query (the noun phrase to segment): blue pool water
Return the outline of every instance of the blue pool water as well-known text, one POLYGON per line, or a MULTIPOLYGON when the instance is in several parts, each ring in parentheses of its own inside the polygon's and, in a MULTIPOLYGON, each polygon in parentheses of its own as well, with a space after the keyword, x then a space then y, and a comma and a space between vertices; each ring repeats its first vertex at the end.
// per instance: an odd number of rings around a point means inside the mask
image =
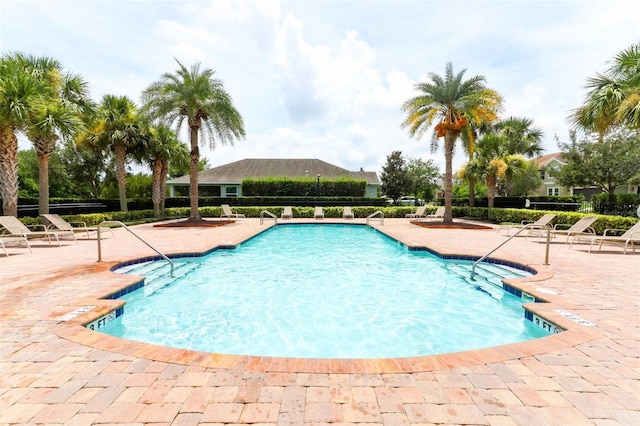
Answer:
POLYGON ((281 225, 267 231, 231 250, 217 250, 204 257, 176 259, 173 279, 166 262, 154 262, 130 266, 120 271, 145 276, 145 286, 124 296, 126 303, 123 314, 106 327, 106 332, 129 339, 166 346, 229 354, 318 358, 369 358, 419 356, 492 346, 537 338, 549 334, 525 319, 521 300, 499 287, 501 277, 526 275, 523 271, 492 265, 481 266, 475 281, 468 280, 471 262, 443 260, 425 251, 409 251, 405 246, 369 227, 354 225, 281 225))

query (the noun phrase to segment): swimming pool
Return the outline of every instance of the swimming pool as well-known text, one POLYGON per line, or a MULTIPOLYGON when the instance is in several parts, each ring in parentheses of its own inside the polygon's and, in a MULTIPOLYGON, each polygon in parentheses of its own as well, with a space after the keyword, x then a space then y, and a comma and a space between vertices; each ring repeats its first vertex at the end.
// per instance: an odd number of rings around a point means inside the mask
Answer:
POLYGON ((318 358, 377 358, 419 356, 492 346, 537 338, 549 334, 525 319, 522 300, 498 287, 502 276, 522 276, 523 272, 511 268, 488 265, 482 268, 482 276, 473 281, 468 279, 470 262, 444 260, 426 251, 410 251, 405 246, 369 227, 356 225, 292 225, 279 225, 231 250, 218 250, 206 256, 176 259, 175 279, 168 277, 168 266, 162 262, 134 265, 119 271, 146 276, 144 287, 123 296, 126 301, 124 313, 102 330, 114 335, 143 342, 210 352, 251 355, 318 358))

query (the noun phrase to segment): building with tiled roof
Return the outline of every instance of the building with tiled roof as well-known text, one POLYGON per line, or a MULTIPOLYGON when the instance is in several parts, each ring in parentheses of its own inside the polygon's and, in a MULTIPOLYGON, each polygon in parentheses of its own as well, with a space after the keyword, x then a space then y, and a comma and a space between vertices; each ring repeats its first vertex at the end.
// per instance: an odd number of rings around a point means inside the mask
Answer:
MULTIPOLYGON (((378 198, 378 189, 381 184, 376 172, 370 171, 350 171, 318 159, 244 159, 199 172, 198 177, 199 190, 203 195, 227 197, 242 196, 241 182, 247 178, 255 179, 280 177, 285 178, 318 177, 325 179, 334 179, 346 177, 366 181, 365 198, 378 198)), ((170 191, 170 196, 175 196, 175 188, 189 186, 189 174, 166 182, 170 191)))

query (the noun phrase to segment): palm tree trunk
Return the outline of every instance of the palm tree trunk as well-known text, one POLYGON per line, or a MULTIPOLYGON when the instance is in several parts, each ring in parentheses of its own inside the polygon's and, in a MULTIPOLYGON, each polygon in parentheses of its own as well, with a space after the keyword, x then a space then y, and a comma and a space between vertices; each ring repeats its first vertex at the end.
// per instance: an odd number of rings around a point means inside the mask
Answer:
POLYGON ((468 201, 469 207, 474 207, 475 201, 475 178, 471 177, 469 179, 468 177, 469 191, 469 199, 468 201))
POLYGON ((48 161, 57 140, 57 136, 49 139, 37 138, 33 141, 38 156, 39 172, 39 214, 49 214, 49 184, 48 161))
POLYGON ((152 166, 152 197, 154 216, 156 218, 161 218, 161 204, 162 200, 161 198, 162 184, 161 180, 162 178, 162 162, 159 160, 155 160, 152 166))
POLYGON ((494 207, 494 202, 496 190, 497 180, 494 178, 488 177, 486 178, 488 197, 488 208, 490 209, 494 207))
POLYGON ((128 211, 127 205, 126 190, 126 146, 123 144, 119 144, 115 147, 116 167, 116 175, 118 184, 118 188, 120 203, 120 210, 124 212, 128 211))
POLYGON ((49 214, 49 186, 48 163, 49 155, 44 155, 42 156, 38 155, 39 173, 39 214, 49 214))
POLYGON ((453 187, 452 179, 453 175, 452 170, 452 161, 455 139, 453 131, 447 130, 444 137, 445 141, 445 170, 444 187, 445 211, 443 219, 444 223, 453 223, 452 208, 452 185, 453 187))
POLYGON ((162 167, 160 177, 160 217, 164 218, 166 215, 165 200, 166 202, 166 179, 168 174, 169 164, 167 160, 161 161, 162 167))
POLYGON ((18 140, 12 127, 0 127, 0 193, 2 196, 3 215, 12 216, 17 217, 18 193, 18 140))
POLYGON ((191 148, 190 155, 190 213, 188 220, 191 221, 198 221, 202 220, 198 210, 198 167, 199 157, 198 136, 198 132, 200 127, 200 123, 194 123, 190 125, 190 144, 191 148))

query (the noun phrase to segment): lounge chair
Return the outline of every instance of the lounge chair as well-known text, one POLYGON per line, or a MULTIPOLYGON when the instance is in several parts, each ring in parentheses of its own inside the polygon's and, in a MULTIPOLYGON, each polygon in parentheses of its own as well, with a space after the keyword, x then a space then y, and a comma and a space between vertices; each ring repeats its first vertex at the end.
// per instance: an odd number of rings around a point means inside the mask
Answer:
POLYGON ((324 219, 324 215, 323 208, 319 206, 316 206, 315 209, 314 215, 314 219, 324 219))
MULTIPOLYGON (((70 231, 76 233, 86 233, 87 238, 90 238, 90 232, 97 232, 98 228, 96 227, 88 227, 85 222, 68 222, 58 214, 42 214, 40 216, 48 231, 70 231)), ((112 229, 106 226, 103 230, 110 232, 112 236, 115 236, 112 229)))
MULTIPOLYGON (((552 237, 559 235, 566 235, 566 239, 565 243, 569 242, 570 237, 575 237, 579 235, 584 235, 595 236, 597 232, 590 226, 599 218, 592 216, 585 216, 572 225, 562 224, 557 224, 549 231, 552 237), (562 229, 566 227, 568 229, 562 229)), ((540 233, 538 241, 543 234, 544 233, 540 233)))
POLYGON ((440 219, 444 219, 445 207, 443 206, 439 206, 434 213, 430 214, 429 214, 425 216, 427 220, 433 219, 434 220, 440 219))
POLYGON ((26 237, 21 235, 20 236, 0 235, 0 246, 3 250, 6 256, 10 256, 7 250, 6 245, 12 243, 17 243, 20 245, 23 241, 30 252, 33 252, 26 237))
POLYGON ((605 229, 603 236, 576 236, 572 241, 570 248, 574 241, 578 240, 586 240, 590 242, 590 246, 588 252, 590 253, 595 243, 599 242, 599 249, 600 251, 603 243, 623 244, 624 248, 624 254, 626 254, 627 248, 629 245, 635 253, 635 245, 640 243, 640 221, 634 224, 629 230, 617 229, 605 229), (612 235, 613 232, 623 232, 621 236, 612 235))
POLYGON ((426 216, 425 213, 426 206, 419 206, 415 213, 409 213, 405 215, 405 218, 415 218, 424 217, 426 216))
POLYGON ((21 222, 15 216, 0 216, 0 227, 2 227, 2 237, 16 237, 21 236, 28 239, 39 238, 47 238, 50 245, 52 238, 56 240, 59 246, 61 246, 60 238, 64 236, 71 236, 77 245, 77 240, 74 233, 71 231, 47 231, 44 225, 34 225, 34 227, 40 227, 44 229, 40 230, 32 230, 21 222))
POLYGON ((245 218, 245 215, 232 211, 229 205, 225 204, 221 204, 222 210, 221 217, 232 218, 237 218, 235 219, 241 218, 245 218))
POLYGON ((354 215, 352 212, 351 207, 347 206, 346 205, 343 209, 343 219, 354 219, 354 215))
POLYGON ((551 222, 556 216, 556 214, 545 214, 535 221, 522 220, 520 228, 526 228, 529 230, 526 235, 526 238, 536 235, 539 237, 543 234, 546 235, 546 231, 552 230, 551 222))
POLYGON ((288 206, 285 206, 283 212, 281 215, 281 219, 291 219, 293 218, 292 207, 288 206))

